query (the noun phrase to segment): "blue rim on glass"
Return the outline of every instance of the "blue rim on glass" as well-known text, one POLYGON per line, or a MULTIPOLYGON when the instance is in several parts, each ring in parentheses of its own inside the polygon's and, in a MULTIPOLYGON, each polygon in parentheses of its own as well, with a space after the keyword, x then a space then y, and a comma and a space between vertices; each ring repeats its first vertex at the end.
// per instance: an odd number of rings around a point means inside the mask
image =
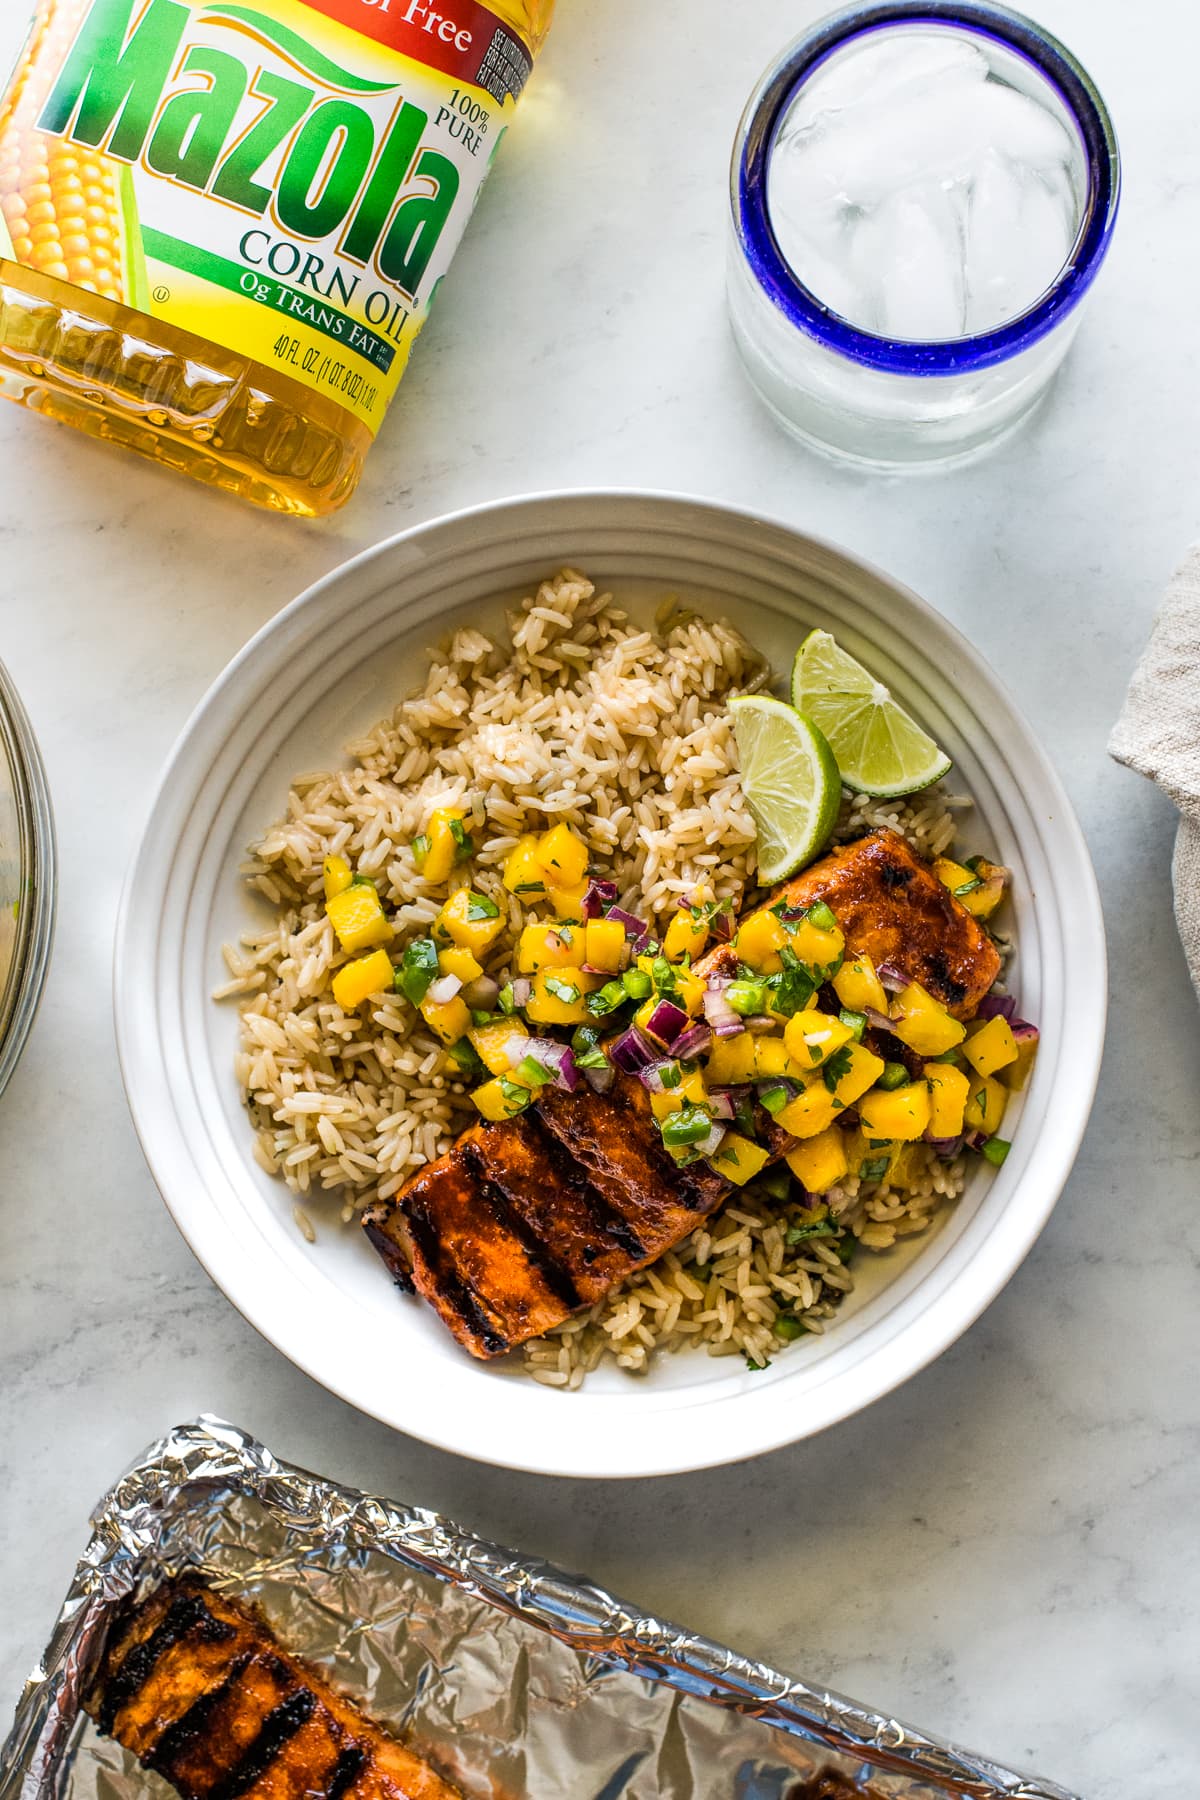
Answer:
POLYGON ((1083 67, 1060 42, 1022 15, 980 0, 881 0, 878 4, 856 5, 830 16, 796 41, 770 69, 749 102, 739 128, 731 174, 731 200, 738 241, 755 281, 794 326, 841 356, 879 370, 910 376, 963 374, 1009 360, 1047 335, 1077 306, 1095 278, 1107 252, 1120 202, 1120 158, 1116 135, 1105 104, 1083 67), (1080 133, 1086 162, 1087 188, 1082 219, 1069 262, 1034 305, 999 328, 977 335, 931 343, 889 338, 855 327, 821 302, 797 277, 781 252, 767 209, 767 174, 778 131, 796 95, 818 65, 855 38, 894 25, 948 25, 992 40, 1022 58, 1055 89, 1080 133))

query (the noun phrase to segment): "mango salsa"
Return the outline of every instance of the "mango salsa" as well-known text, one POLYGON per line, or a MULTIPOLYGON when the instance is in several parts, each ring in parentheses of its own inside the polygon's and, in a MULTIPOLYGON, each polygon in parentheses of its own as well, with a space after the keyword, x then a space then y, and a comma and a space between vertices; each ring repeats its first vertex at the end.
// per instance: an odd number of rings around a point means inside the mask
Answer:
POLYGON ((727 1132, 720 1145, 710 1160, 714 1169, 738 1186, 743 1186, 763 1169, 769 1159, 767 1151, 738 1133, 727 1132))
POLYGON ((920 1138, 929 1127, 931 1114, 931 1100, 929 1086, 924 1081, 891 1090, 874 1089, 859 1100, 859 1114, 867 1136, 906 1142, 920 1138))
POLYGON ((439 1004, 427 998, 422 1002, 419 1009, 426 1022, 446 1044, 454 1043, 469 1032, 471 1025, 470 1010, 458 995, 448 1002, 439 1004))
POLYGON ((801 920, 790 937, 791 946, 800 961, 813 969, 822 970, 834 968, 844 955, 845 941, 842 931, 836 924, 826 925, 815 923, 810 915, 801 920))
POLYGON ((438 808, 432 814, 426 835, 427 847, 420 871, 428 883, 439 884, 447 880, 457 862, 461 860, 464 844, 469 845, 464 826, 465 814, 460 807, 438 808))
POLYGON ((970 1088, 969 1080, 964 1072, 949 1063, 925 1063, 924 1073, 930 1089, 931 1108, 929 1130, 931 1137, 938 1139, 954 1139, 962 1133, 964 1122, 964 1112, 970 1088))
POLYGON ((355 882, 326 901, 326 911, 342 948, 350 953, 389 944, 394 936, 393 928, 386 916, 377 891, 370 882, 355 882))
POLYGON ((385 949, 378 949, 365 956, 354 960, 335 973, 332 982, 333 997, 344 1012, 352 1012, 364 1001, 377 993, 391 990, 393 985, 393 965, 385 949))
POLYGON ((489 898, 468 889, 461 889, 442 906, 432 928, 434 938, 442 944, 450 942, 470 950, 477 956, 487 949, 504 930, 506 919, 498 906, 489 898))
POLYGON ((965 1038, 965 1026, 958 1021, 918 983, 912 982, 895 997, 891 1011, 892 1032, 921 1056, 937 1056, 957 1046, 965 1038))
POLYGON ((832 1126, 797 1146, 786 1158, 788 1166, 807 1191, 814 1194, 825 1193, 846 1177, 849 1171, 843 1132, 836 1126, 832 1126))
POLYGON ((571 888, 583 882, 588 869, 588 850, 584 842, 565 824, 559 824, 545 834, 537 846, 536 856, 548 886, 571 888))
POLYGON ((530 1093, 512 1080, 498 1076, 474 1090, 471 1098, 483 1118, 491 1122, 497 1122, 513 1117, 522 1111, 530 1103, 530 1093))
POLYGON ((521 837, 507 858, 502 877, 504 887, 511 893, 528 899, 545 895, 545 873, 538 859, 537 852, 539 841, 537 836, 529 834, 521 837))
POLYGON ((501 1018, 482 1026, 472 1028, 468 1033, 469 1039, 484 1066, 494 1075, 510 1074, 513 1066, 508 1047, 529 1035, 523 1022, 514 1018, 501 1018))
POLYGON ((586 1004, 586 996, 602 983, 603 978, 585 974, 580 967, 557 966, 537 971, 532 977, 532 992, 524 1010, 530 1022, 542 1024, 572 1025, 590 1022, 590 1016, 586 1004))
POLYGON ((349 888, 353 881, 353 871, 348 861, 338 855, 328 855, 323 860, 323 876, 324 896, 327 901, 349 888))
POLYGON ((690 908, 680 908, 669 922, 663 941, 663 953, 669 960, 678 961, 686 956, 694 958, 701 954, 707 943, 710 933, 709 920, 701 912, 694 913, 690 908))
POLYGON ((806 1086, 803 1092, 776 1115, 776 1123, 794 1137, 804 1140, 814 1138, 832 1126, 845 1105, 826 1086, 822 1078, 818 1077, 806 1086))
POLYGON ((784 1039, 790 1054, 805 1073, 824 1063, 854 1037, 852 1029, 835 1016, 816 1010, 806 1010, 794 1014, 785 1028, 784 1039))
POLYGON ((711 1086, 729 1086, 742 1084, 752 1080, 756 1072, 756 1040, 752 1034, 744 1031, 734 1036, 716 1039, 711 1047, 706 1064, 707 1078, 711 1086))
POLYGON ((583 907, 589 883, 585 881, 571 887, 547 886, 546 892, 556 917, 561 920, 583 922, 583 907))
POLYGON ((833 986, 843 1006, 855 1012, 870 1009, 883 1013, 887 1012, 887 994, 870 958, 864 954, 847 959, 833 979, 833 986))
POLYGON ((1017 1061, 1018 1050, 1011 1028, 1004 1017, 997 1015, 969 1034, 963 1046, 963 1056, 980 1075, 991 1076, 1017 1061))
POLYGON ((694 1070, 684 1076, 677 1087, 650 1095, 651 1108, 655 1118, 661 1120, 673 1112, 682 1110, 685 1106, 704 1105, 708 1102, 708 1094, 703 1075, 699 1070, 694 1070))
POLYGON ((753 914, 739 926, 734 942, 738 958, 759 973, 766 974, 777 972, 782 968, 781 950, 790 943, 789 934, 779 919, 768 909, 753 914))

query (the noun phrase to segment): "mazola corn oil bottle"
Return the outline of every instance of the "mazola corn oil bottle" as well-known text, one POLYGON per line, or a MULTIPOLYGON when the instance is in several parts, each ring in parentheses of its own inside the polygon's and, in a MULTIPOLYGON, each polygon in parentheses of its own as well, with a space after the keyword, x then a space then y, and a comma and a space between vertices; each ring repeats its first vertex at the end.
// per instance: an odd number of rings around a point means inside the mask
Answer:
POLYGON ((550 24, 552 0, 389 0, 39 0, 29 40, 0 108, 0 392, 50 416, 270 508, 309 517, 333 510, 350 495, 550 24))

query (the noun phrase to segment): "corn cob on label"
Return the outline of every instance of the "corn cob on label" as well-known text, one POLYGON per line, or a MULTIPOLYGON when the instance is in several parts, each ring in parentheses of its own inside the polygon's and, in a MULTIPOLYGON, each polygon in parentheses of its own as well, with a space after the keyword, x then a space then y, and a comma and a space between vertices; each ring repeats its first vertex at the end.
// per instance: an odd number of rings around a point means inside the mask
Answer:
POLYGON ((478 0, 444 0, 444 14, 425 0, 40 0, 27 49, 0 110, 0 255, 165 321, 292 377, 377 429, 458 242, 532 63, 526 46, 478 0))

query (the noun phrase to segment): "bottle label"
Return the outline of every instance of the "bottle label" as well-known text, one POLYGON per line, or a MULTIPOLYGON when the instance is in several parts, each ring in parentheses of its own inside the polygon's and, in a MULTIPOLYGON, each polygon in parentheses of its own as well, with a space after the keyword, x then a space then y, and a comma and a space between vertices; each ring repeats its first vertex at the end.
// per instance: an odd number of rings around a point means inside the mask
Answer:
POLYGON ((273 367, 344 407, 373 431, 379 427, 532 65, 527 47, 478 0, 391 0, 42 0, 29 46, 0 117, 0 207, 8 233, 0 252, 273 367))

